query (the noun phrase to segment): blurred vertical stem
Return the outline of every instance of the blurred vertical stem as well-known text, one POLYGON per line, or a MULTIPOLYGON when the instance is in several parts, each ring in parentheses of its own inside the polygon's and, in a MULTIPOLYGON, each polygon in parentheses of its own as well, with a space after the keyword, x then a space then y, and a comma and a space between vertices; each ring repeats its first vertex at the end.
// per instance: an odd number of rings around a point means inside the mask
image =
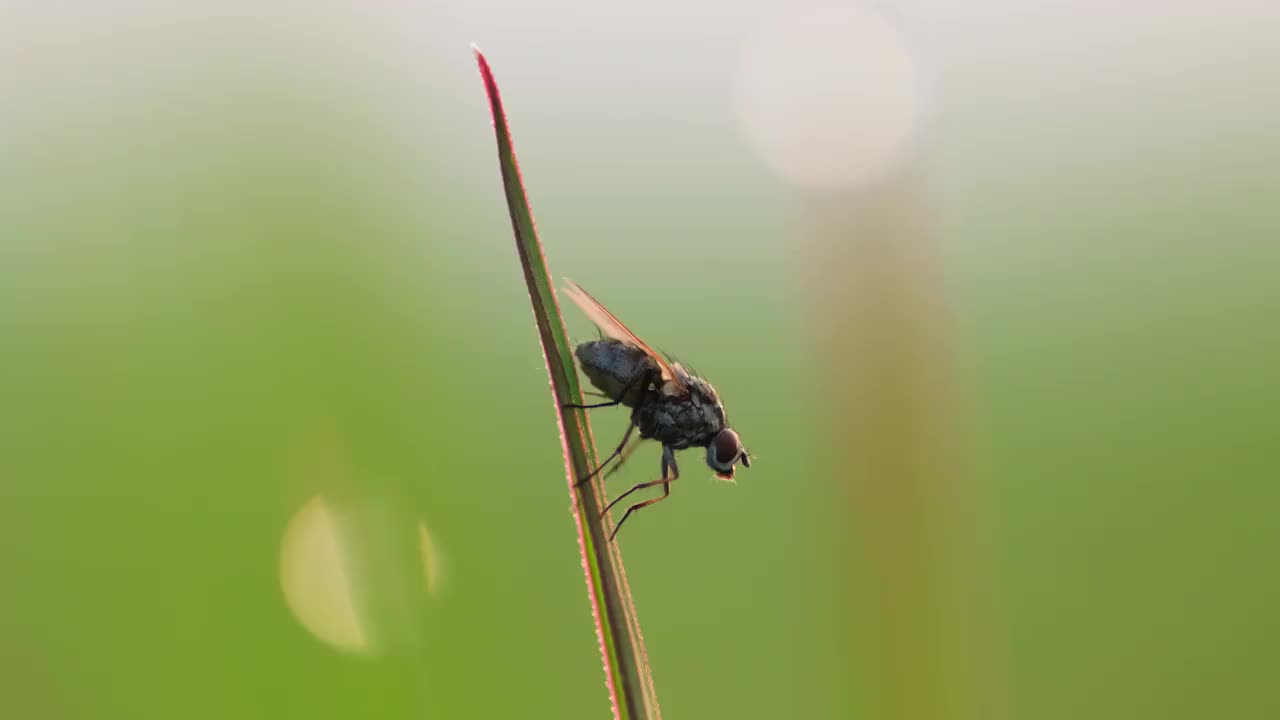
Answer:
POLYGON ((618 546, 608 541, 608 530, 601 516, 605 501, 604 485, 599 475, 586 485, 578 483, 599 463, 585 411, 563 409, 565 403, 583 404, 572 352, 524 189, 498 89, 487 61, 479 49, 473 47, 488 96, 498 150, 499 164, 516 242, 550 379, 578 533, 583 566, 615 718, 638 719, 660 718, 660 712, 640 629, 618 546))
POLYGON ((824 391, 822 426, 831 434, 818 446, 839 449, 839 455, 820 460, 844 497, 835 506, 837 562, 843 563, 840 601, 852 607, 842 631, 856 669, 860 716, 889 720, 936 718, 996 720, 1008 716, 1000 632, 981 540, 984 527, 968 477, 950 341, 950 322, 924 172, 918 161, 907 164, 875 188, 863 192, 801 197, 794 229, 804 250, 803 282, 812 316, 824 319, 812 332, 823 367, 817 381, 824 391))

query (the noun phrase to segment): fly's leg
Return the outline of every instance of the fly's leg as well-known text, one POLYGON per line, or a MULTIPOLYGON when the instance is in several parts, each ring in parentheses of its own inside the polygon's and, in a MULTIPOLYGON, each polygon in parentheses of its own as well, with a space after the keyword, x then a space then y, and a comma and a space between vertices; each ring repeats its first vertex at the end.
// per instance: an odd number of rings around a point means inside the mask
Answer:
POLYGON ((630 438, 632 433, 636 427, 635 423, 631 422, 626 431, 621 442, 615 450, 594 470, 578 482, 579 487, 587 483, 607 465, 622 453, 630 438))
POLYGON ((664 444, 662 463, 662 479, 637 484, 614 500, 606 507, 603 514, 607 514, 610 509, 625 497, 638 490, 659 485, 663 485, 663 495, 630 506, 610 535, 610 542, 614 539, 624 523, 635 511, 666 499, 670 493, 670 483, 679 477, 678 468, 675 461, 673 448, 664 444), (668 470, 670 470, 670 475, 668 478, 668 470))
MULTIPOLYGON (((624 436, 623 444, 619 447, 622 451, 616 463, 603 476, 606 481, 610 477, 622 467, 643 439, 637 441, 628 445, 628 440, 624 436)), ((587 478, 581 481, 580 485, 585 483, 591 478, 590 474, 587 478)), ((601 463, 602 469, 605 463, 601 463)), ((637 427, 632 424, 632 428, 637 427)))
MULTIPOLYGON (((619 394, 617 400, 613 400, 606 402, 597 402, 593 405, 578 405, 573 402, 568 402, 560 406, 570 410, 570 406, 580 410, 594 410, 598 407, 612 407, 615 405, 622 405, 622 401, 626 400, 627 394, 636 384, 644 375, 637 374, 636 377, 630 379, 619 394)), ((602 397, 608 397, 607 395, 602 397)))
MULTIPOLYGON (((644 438, 637 439, 637 441, 627 445, 627 438, 622 438, 622 445, 627 446, 622 451, 622 455, 618 456, 618 459, 604 476, 605 481, 613 477, 613 473, 617 473, 627 461, 640 445, 644 438)), ((595 473, 591 473, 585 480, 581 480, 580 486, 588 482, 595 473)), ((600 468, 604 468, 604 462, 600 462, 600 468)))
POLYGON ((607 505, 602 514, 606 513, 627 496, 638 490, 670 482, 678 478, 678 468, 675 462, 674 451, 669 445, 664 445, 662 459, 662 479, 637 484, 617 497, 607 505), (667 478, 669 473, 671 477, 667 478))
POLYGON ((605 481, 621 468, 640 444, 641 440, 630 444, 625 448, 615 464, 611 467, 609 471, 604 474, 605 481))
MULTIPOLYGON (((632 391, 638 387, 646 387, 653 379, 653 373, 648 372, 644 373, 637 373, 623 388, 617 399, 606 402, 591 404, 584 404, 565 403, 560 406, 566 409, 593 409, 616 406, 622 404, 632 391)), ((609 397, 601 393, 588 391, 588 393, 604 397, 609 397)))
POLYGON ((657 485, 662 485, 664 495, 634 504, 628 509, 610 535, 610 542, 614 539, 627 519, 635 511, 642 508, 656 503, 667 498, 670 493, 670 483, 677 478, 673 477, 665 480, 658 480, 639 484, 632 489, 638 489, 645 488, 657 485))
POLYGON ((567 409, 594 409, 617 406, 622 403, 621 399, 611 401, 593 404, 581 404, 565 403, 560 407, 567 409))

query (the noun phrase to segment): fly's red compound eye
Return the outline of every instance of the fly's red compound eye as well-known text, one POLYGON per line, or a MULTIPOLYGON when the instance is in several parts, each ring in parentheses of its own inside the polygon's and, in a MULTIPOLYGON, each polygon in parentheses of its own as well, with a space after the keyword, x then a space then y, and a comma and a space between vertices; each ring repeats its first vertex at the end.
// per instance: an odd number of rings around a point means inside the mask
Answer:
POLYGON ((724 429, 717 434, 713 442, 716 463, 722 467, 732 468, 742 451, 739 437, 732 429, 724 429))

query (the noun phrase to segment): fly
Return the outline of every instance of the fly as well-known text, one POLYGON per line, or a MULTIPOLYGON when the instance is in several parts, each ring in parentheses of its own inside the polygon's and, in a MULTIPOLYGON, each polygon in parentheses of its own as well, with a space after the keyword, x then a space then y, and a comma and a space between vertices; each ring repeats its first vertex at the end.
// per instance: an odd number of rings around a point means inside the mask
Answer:
POLYGON ((661 478, 656 480, 638 483, 608 504, 605 513, 626 497, 639 490, 662 485, 663 495, 631 505, 610 535, 611 541, 629 516, 637 510, 669 497, 671 483, 679 477, 674 451, 695 447, 706 447, 706 462, 720 479, 732 480, 737 461, 749 468, 750 459, 736 432, 729 427, 724 407, 713 387, 678 363, 662 356, 636 336, 602 305, 575 283, 567 281, 566 293, 600 329, 603 337, 576 345, 575 354, 583 371, 591 382, 609 401, 590 405, 566 404, 566 408, 592 409, 622 405, 631 409, 630 423, 618 448, 581 482, 586 483, 612 461, 621 458, 610 473, 619 468, 626 458, 623 454, 634 431, 638 429, 640 439, 654 439, 662 443, 661 478))

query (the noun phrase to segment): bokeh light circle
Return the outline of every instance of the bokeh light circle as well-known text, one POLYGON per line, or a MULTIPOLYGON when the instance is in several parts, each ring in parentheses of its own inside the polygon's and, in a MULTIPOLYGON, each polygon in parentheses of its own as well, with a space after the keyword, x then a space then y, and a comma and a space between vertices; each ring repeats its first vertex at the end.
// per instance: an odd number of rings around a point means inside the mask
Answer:
POLYGON ((327 644, 344 651, 356 653, 369 653, 372 649, 370 639, 357 609, 355 589, 344 554, 344 544, 331 507, 322 497, 316 496, 307 501, 294 515, 287 526, 280 548, 280 581, 286 604, 297 619, 311 634, 327 644))
POLYGON ((418 651, 430 629, 428 598, 440 595, 445 583, 444 559, 437 542, 426 522, 384 500, 366 499, 356 502, 338 502, 324 495, 313 495, 292 516, 283 534, 279 554, 279 576, 284 602, 300 624, 312 635, 330 647, 348 653, 369 656, 418 651))
POLYGON ((902 33, 881 14, 855 3, 809 7, 797 6, 748 45, 739 70, 736 93, 739 122, 747 144, 772 171, 788 183, 804 188, 823 190, 847 189, 867 184, 896 162, 906 150, 919 114, 923 89, 919 69, 902 33))

